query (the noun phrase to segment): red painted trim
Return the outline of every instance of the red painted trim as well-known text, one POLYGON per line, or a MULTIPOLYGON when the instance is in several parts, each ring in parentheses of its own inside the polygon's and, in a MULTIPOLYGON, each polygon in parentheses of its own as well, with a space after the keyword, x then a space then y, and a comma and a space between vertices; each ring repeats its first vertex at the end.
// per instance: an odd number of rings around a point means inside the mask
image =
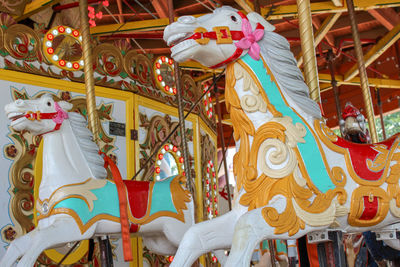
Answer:
POLYGON ((362 179, 369 181, 377 181, 382 178, 383 173, 384 169, 378 172, 370 171, 367 165, 367 160, 375 161, 374 160, 379 153, 379 152, 374 149, 374 145, 380 144, 386 146, 386 149, 390 150, 399 135, 395 135, 390 138, 384 141, 374 144, 361 144, 350 142, 342 138, 338 137, 337 141, 334 144, 348 150, 352 165, 356 174, 362 179))
POLYGON ((375 218, 377 214, 379 202, 378 203, 378 198, 374 196, 372 202, 369 201, 369 196, 365 196, 363 197, 364 205, 364 210, 361 216, 360 215, 360 220, 371 220, 375 218))
POLYGON ((130 232, 128 216, 127 209, 127 201, 125 187, 120 173, 117 166, 115 164, 104 152, 99 151, 99 154, 102 155, 105 162, 105 167, 110 166, 110 167, 114 180, 118 193, 120 213, 120 217, 121 231, 123 247, 124 259, 126 261, 132 261, 133 259, 130 238, 130 232))
POLYGON ((139 181, 123 180, 124 185, 125 184, 127 191, 129 204, 131 212, 134 218, 139 219, 145 216, 148 208, 149 198, 149 194, 150 182, 146 181, 139 181))
POLYGON ((227 64, 234 61, 235 60, 240 57, 243 52, 243 50, 239 48, 237 48, 233 55, 225 60, 217 64, 210 67, 208 68, 215 69, 213 68, 218 68, 227 64))

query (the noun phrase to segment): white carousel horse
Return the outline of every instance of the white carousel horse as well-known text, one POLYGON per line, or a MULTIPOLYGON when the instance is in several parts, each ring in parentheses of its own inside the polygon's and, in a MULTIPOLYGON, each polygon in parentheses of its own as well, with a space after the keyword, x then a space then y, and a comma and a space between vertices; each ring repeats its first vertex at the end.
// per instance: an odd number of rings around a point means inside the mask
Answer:
MULTIPOLYGON (((234 160, 234 173, 236 178, 237 190, 234 208, 226 214, 215 219, 192 226, 182 240, 172 266, 191 266, 192 262, 203 253, 220 248, 231 249, 226 265, 234 267, 248 266, 255 246, 264 239, 295 239, 313 231, 331 228, 349 232, 360 232, 393 226, 400 221, 400 196, 399 192, 400 164, 399 138, 395 137, 377 145, 353 144, 337 137, 323 122, 318 105, 309 98, 308 90, 286 39, 273 32, 274 27, 256 13, 245 15, 230 7, 222 7, 209 14, 196 18, 189 16, 182 17, 165 29, 164 40, 171 46, 172 56, 177 61, 195 60, 208 67, 215 68, 226 67, 226 79, 225 98, 233 126, 237 150, 234 160)), ((399 241, 394 239, 390 246, 399 247, 399 241)))
MULTIPOLYGON (((65 101, 55 102, 50 95, 44 95, 38 100, 18 100, 6 106, 5 110, 13 128, 18 131, 28 129, 33 135, 43 135, 43 168, 36 209, 38 213, 38 225, 34 230, 15 240, 11 243, 0 263, 2 267, 9 267, 21 257, 17 266, 22 267, 33 266, 37 258, 43 250, 70 242, 86 239, 99 235, 119 234, 121 230, 119 205, 117 191, 115 183, 106 179, 106 172, 103 159, 98 153, 98 147, 92 140, 92 134, 86 127, 86 121, 80 114, 72 112, 66 112, 73 106, 65 101)), ((150 182, 124 181, 130 208, 128 215, 131 224, 130 230, 136 232, 143 237, 144 243, 151 251, 160 254, 169 255, 174 254, 184 233, 194 222, 193 204, 190 193, 183 188, 184 177, 179 175, 157 183, 150 182)))

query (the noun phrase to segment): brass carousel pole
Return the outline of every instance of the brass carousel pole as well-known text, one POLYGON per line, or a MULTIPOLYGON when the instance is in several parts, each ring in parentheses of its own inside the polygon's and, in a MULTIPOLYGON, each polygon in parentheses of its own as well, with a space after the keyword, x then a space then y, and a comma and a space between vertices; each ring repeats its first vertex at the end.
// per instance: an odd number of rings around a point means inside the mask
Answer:
MULTIPOLYGON (((86 101, 88 121, 89 127, 92 132, 93 136, 93 141, 98 144, 99 141, 98 134, 99 131, 96 116, 95 90, 92 59, 92 54, 90 40, 90 34, 88 18, 88 4, 87 0, 80 0, 79 3, 80 20, 80 24, 82 39, 82 48, 84 63, 84 73, 86 92, 86 101)), ((101 266, 113 266, 113 263, 109 259, 111 255, 107 255, 108 253, 107 248, 106 250, 108 239, 105 235, 99 239, 100 253, 101 266)))
POLYGON ((374 111, 373 106, 368 80, 367 74, 363 57, 363 53, 361 45, 355 17, 354 5, 352 0, 346 0, 349 15, 351 24, 353 38, 354 40, 354 46, 357 58, 357 64, 359 69, 361 85, 363 98, 367 117, 372 141, 374 143, 378 141, 374 116, 374 111))
MULTIPOLYGON (((177 92, 176 97, 177 95, 178 106, 179 120, 181 137, 181 141, 183 153, 185 169, 187 180, 187 185, 189 190, 194 194, 193 182, 191 176, 191 171, 189 161, 189 155, 186 141, 185 124, 184 114, 183 97, 183 90, 182 90, 180 73, 179 64, 174 60, 174 73, 177 92)), ((173 0, 168 0, 168 5, 169 19, 170 23, 174 23, 174 13, 173 0)))
POLYGON ((320 93, 315 52, 315 51, 312 22, 310 4, 310 0, 297 0, 298 14, 300 35, 301 41, 301 47, 303 54, 303 61, 305 80, 309 88, 310 92, 310 98, 320 104, 320 93))
POLYGON ((98 135, 99 130, 97 123, 96 105, 95 98, 95 90, 92 59, 92 54, 90 40, 90 32, 88 18, 88 4, 87 0, 80 0, 79 10, 80 12, 80 20, 82 40, 82 46, 84 62, 84 72, 86 92, 86 103, 87 107, 88 117, 89 126, 93 134, 93 141, 97 143, 99 142, 98 135))
MULTIPOLYGON (((320 94, 319 83, 315 51, 312 22, 310 3, 310 0, 297 0, 298 14, 300 35, 301 41, 301 46, 303 54, 303 61, 305 80, 309 88, 311 100, 312 99, 320 104, 320 94)), ((339 266, 343 266, 343 252, 340 246, 341 242, 340 238, 340 234, 341 233, 337 232, 334 238, 333 242, 335 246, 339 248, 337 255, 335 255, 335 261, 339 266)), ((317 248, 318 258, 322 260, 326 259, 325 247, 324 244, 318 244, 317 248)))

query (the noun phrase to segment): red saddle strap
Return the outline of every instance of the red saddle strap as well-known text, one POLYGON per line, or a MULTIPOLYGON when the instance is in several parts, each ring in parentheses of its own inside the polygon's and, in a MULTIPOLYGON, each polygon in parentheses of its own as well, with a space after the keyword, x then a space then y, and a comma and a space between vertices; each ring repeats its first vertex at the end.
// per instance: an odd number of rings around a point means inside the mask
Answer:
POLYGON ((125 191, 125 186, 118 168, 114 162, 103 152, 99 152, 100 155, 102 155, 105 162, 104 167, 106 168, 109 166, 115 182, 118 194, 119 201, 120 215, 121 232, 122 238, 124 258, 125 261, 132 261, 133 259, 130 239, 129 224, 128 216, 127 211, 127 199, 125 191))

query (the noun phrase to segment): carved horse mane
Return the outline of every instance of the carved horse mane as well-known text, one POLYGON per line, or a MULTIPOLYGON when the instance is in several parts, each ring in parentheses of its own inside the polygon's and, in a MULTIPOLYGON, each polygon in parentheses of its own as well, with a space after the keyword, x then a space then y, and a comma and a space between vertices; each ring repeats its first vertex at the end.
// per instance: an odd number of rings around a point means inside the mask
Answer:
POLYGON ((87 127, 87 122, 83 116, 75 112, 68 112, 69 119, 72 131, 75 135, 75 139, 79 146, 83 155, 87 162, 90 169, 95 176, 94 178, 99 179, 104 179, 107 177, 107 173, 104 167, 104 161, 98 153, 98 149, 97 145, 93 141, 93 136, 91 132, 87 127))
POLYGON ((288 41, 282 36, 274 32, 268 31, 264 31, 264 37, 258 42, 261 49, 261 56, 266 62, 285 96, 294 102, 295 105, 305 113, 310 115, 314 118, 319 119, 321 118, 321 113, 318 104, 309 97, 309 87, 305 84, 303 76, 291 51, 288 41))

